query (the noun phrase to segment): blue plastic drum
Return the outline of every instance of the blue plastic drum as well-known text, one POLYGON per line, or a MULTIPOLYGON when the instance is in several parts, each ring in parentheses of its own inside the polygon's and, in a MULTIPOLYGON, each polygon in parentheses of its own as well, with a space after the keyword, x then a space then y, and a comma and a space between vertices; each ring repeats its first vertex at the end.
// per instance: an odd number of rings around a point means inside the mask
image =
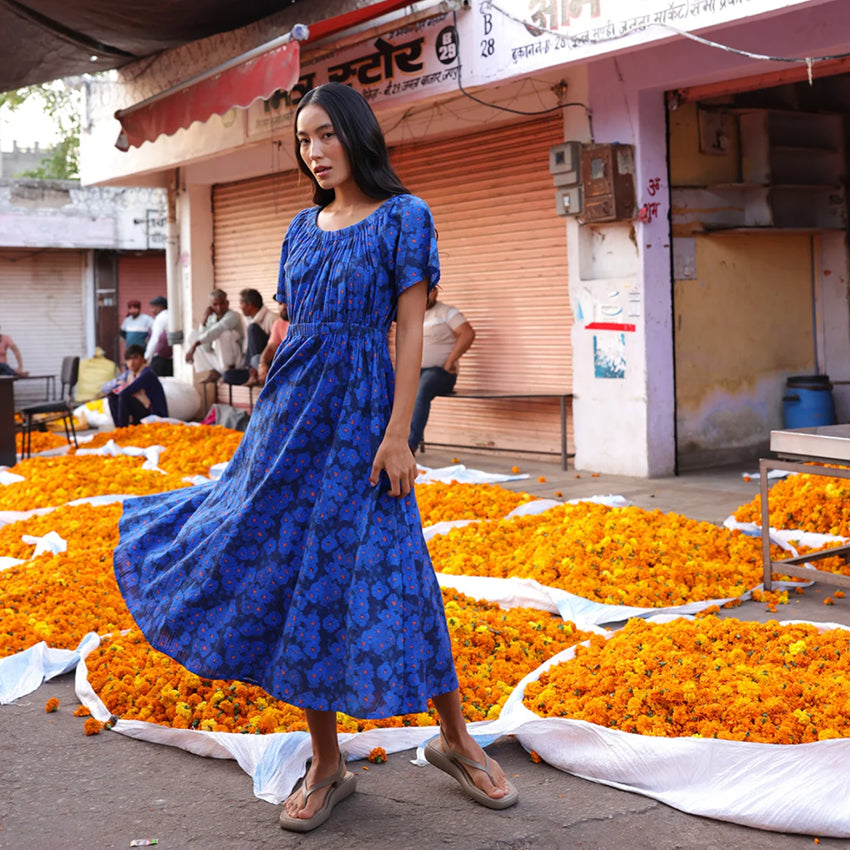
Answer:
POLYGON ((810 376, 792 376, 787 379, 786 393, 783 398, 783 410, 784 428, 789 429, 831 425, 837 423, 831 383, 827 375, 812 375, 810 376))

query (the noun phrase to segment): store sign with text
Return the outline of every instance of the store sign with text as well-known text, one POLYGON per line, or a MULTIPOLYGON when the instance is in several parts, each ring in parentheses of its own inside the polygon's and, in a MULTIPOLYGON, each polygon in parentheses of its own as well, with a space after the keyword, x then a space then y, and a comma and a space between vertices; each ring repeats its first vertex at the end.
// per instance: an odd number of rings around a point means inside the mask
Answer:
POLYGON ((458 35, 452 14, 444 14, 389 31, 371 40, 359 43, 314 61, 302 61, 301 74, 295 87, 289 93, 279 92, 268 101, 254 103, 247 111, 247 131, 249 138, 268 135, 276 129, 291 127, 295 107, 306 92, 323 83, 334 81, 350 85, 362 93, 372 105, 410 101, 457 88, 458 62, 458 35))
POLYGON ((625 47, 670 37, 675 31, 691 31, 808 3, 812 0, 659 0, 477 0, 475 7, 474 33, 470 44, 462 37, 464 68, 471 67, 476 84, 482 84, 597 56, 625 47))

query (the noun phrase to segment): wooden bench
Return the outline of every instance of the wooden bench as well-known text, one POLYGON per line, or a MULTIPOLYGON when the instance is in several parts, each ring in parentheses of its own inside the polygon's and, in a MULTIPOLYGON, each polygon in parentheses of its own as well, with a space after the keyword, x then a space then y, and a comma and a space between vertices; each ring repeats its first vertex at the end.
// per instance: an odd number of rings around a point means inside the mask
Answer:
MULTIPOLYGON (((567 469, 568 458, 567 427, 568 423, 567 404, 573 397, 572 393, 538 393, 462 390, 458 390, 449 394, 437 396, 437 398, 445 398, 465 400, 489 400, 532 399, 536 400, 557 399, 560 405, 560 428, 561 432, 560 449, 561 467, 563 471, 567 469)), ((451 445, 461 448, 481 448, 478 446, 462 445, 453 443, 451 445)))

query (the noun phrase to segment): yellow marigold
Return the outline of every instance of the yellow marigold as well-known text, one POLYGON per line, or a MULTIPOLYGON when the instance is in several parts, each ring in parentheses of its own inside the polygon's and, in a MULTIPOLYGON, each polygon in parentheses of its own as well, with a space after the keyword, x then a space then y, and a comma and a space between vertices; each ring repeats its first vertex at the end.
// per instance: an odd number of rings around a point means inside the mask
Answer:
POLYGON ((55 555, 44 554, 33 560, 0 571, 0 657, 19 652, 43 640, 55 648, 75 649, 85 634, 93 631, 100 634, 131 628, 134 623, 121 595, 113 573, 111 548, 85 550, 79 553, 71 551, 55 555))
POLYGON ((433 482, 416 486, 416 498, 423 525, 428 526, 443 521, 467 519, 499 518, 503 517, 519 505, 532 500, 533 496, 527 493, 517 493, 493 484, 470 484, 433 482))
MULTIPOLYGON (((797 529, 839 536, 850 536, 850 480, 817 475, 799 474, 778 481, 771 487, 769 500, 770 514, 770 525, 775 528, 788 529, 797 529)), ((751 502, 738 508, 734 517, 739 521, 761 524, 761 501, 759 493, 751 502)))
POLYGON ((242 432, 217 426, 194 426, 171 423, 153 423, 130 426, 96 434, 92 441, 86 444, 83 448, 96 448, 104 445, 111 440, 121 447, 132 446, 144 448, 156 445, 164 446, 166 450, 160 456, 159 467, 167 472, 182 476, 206 474, 212 465, 228 461, 235 451, 243 436, 242 432))
MULTIPOLYGON (((738 532, 670 513, 583 503, 558 506, 540 515, 482 522, 433 537, 428 545, 436 571, 448 574, 530 578, 604 604, 664 607, 705 599, 736 597, 760 582, 763 575, 761 541, 738 532)), ((781 557, 780 549, 774 547, 774 557, 781 557)))
MULTIPOLYGON (((30 433, 30 449, 33 455, 46 450, 58 448, 69 445, 67 438, 59 433, 35 431, 30 433)), ((23 434, 20 432, 16 434, 16 450, 19 455, 23 452, 23 434)))
MULTIPOLYGON (((275 699, 260 688, 246 683, 204 680, 157 651, 134 629, 124 637, 108 637, 87 658, 90 683, 111 712, 126 719, 136 719, 183 728, 262 734, 306 729, 302 711, 275 699)), ((590 636, 552 614, 531 609, 504 610, 495 605, 446 589, 443 594, 466 720, 473 721, 496 717, 513 688, 525 675, 558 652, 590 636)), ((433 725, 437 719, 432 708, 428 712, 378 720, 364 720, 337 714, 338 727, 341 732, 354 732, 374 728, 433 725)))
POLYGON ((632 733, 671 737, 695 736, 781 744, 812 742, 828 737, 850 737, 850 679, 845 660, 850 649, 850 631, 839 629, 821 632, 811 624, 779 625, 775 620, 764 624, 705 616, 697 620, 678 620, 658 625, 634 619, 608 639, 592 636, 588 646, 578 646, 573 659, 552 667, 526 688, 524 703, 539 715, 575 718, 632 733))
POLYGON ((69 551, 78 552, 90 549, 114 548, 118 541, 118 524, 122 511, 120 503, 102 506, 82 505, 61 507, 49 513, 0 526, 0 555, 26 560, 31 557, 34 547, 21 541, 23 535, 41 537, 53 530, 68 543, 69 551))
POLYGON ((78 499, 100 495, 117 494, 145 495, 189 486, 182 476, 142 469, 143 459, 138 457, 117 457, 81 456, 71 454, 58 457, 38 457, 22 461, 16 465, 15 472, 26 479, 0 488, 0 510, 28 510, 45 507, 57 507, 78 499))

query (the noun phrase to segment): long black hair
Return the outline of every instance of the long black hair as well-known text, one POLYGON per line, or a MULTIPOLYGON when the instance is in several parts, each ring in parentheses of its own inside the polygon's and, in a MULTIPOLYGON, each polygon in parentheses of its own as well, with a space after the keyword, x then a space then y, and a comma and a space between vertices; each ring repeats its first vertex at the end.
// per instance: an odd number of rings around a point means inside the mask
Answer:
MULTIPOLYGON (((359 189, 370 198, 383 200, 395 195, 409 193, 390 164, 386 142, 374 112, 361 94, 350 87, 336 82, 329 82, 314 88, 301 98, 295 114, 296 133, 298 117, 302 109, 311 103, 325 110, 347 155, 352 174, 359 189)), ((314 181, 313 202, 320 206, 325 206, 335 198, 334 190, 321 188, 301 155, 299 141, 296 134, 295 153, 300 169, 314 181)))

